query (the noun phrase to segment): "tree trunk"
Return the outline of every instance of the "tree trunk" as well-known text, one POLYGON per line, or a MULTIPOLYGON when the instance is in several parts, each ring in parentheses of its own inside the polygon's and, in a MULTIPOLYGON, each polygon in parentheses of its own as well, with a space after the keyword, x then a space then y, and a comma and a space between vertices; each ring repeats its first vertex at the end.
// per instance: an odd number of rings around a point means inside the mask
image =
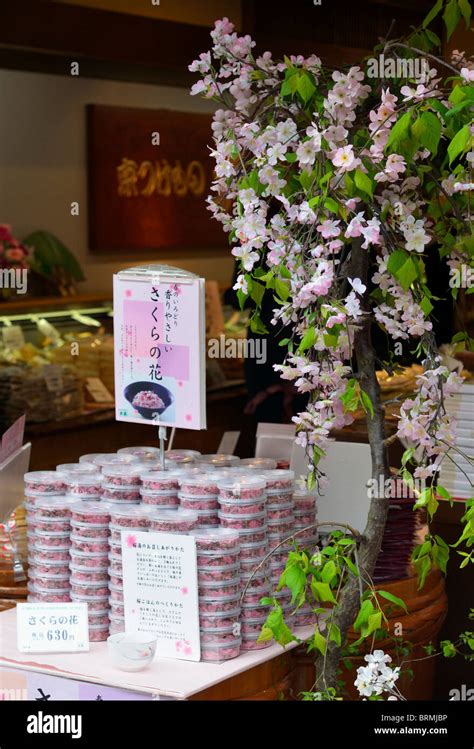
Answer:
MULTIPOLYGON (((341 592, 333 621, 340 628, 343 646, 347 637, 347 633, 357 614, 360 602, 360 588, 365 589, 373 573, 380 548, 387 517, 389 501, 383 496, 379 497, 377 488, 372 498, 365 528, 358 549, 358 560, 362 581, 352 575, 341 592)), ((376 376, 376 361, 371 340, 371 320, 368 314, 356 334, 354 342, 354 351, 357 362, 357 369, 360 386, 369 396, 372 402, 374 413, 373 418, 367 413, 367 425, 372 465, 372 477, 376 482, 376 487, 383 486, 383 482, 389 477, 389 469, 387 451, 385 444, 384 410, 381 403, 380 390, 376 376)), ((326 655, 318 658, 316 663, 318 691, 332 687, 337 688, 339 663, 341 650, 334 642, 328 642, 326 655)), ((351 278, 359 278, 367 287, 369 275, 369 251, 361 248, 362 241, 356 238, 352 243, 351 278)), ((363 309, 369 310, 367 288, 365 295, 363 309)))

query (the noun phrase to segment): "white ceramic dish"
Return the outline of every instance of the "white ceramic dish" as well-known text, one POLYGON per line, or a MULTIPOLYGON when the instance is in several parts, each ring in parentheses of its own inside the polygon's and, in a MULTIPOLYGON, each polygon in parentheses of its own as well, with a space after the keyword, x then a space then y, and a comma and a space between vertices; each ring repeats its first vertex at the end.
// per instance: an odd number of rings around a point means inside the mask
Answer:
POLYGON ((134 672, 140 671, 149 666, 155 656, 157 641, 151 634, 128 634, 124 632, 112 635, 108 637, 107 642, 108 650, 115 667, 123 671, 134 672))

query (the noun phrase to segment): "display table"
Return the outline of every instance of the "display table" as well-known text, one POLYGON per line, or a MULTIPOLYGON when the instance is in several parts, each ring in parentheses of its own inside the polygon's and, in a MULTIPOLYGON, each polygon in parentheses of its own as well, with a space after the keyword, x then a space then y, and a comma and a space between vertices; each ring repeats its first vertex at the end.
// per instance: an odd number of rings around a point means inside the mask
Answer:
MULTIPOLYGON (((78 699, 71 694, 81 694, 81 689, 74 691, 74 683, 90 686, 82 692, 84 699, 105 699, 99 693, 104 688, 114 690, 114 699, 121 699, 115 690, 125 690, 122 699, 139 698, 187 700, 192 699, 279 699, 279 688, 289 690, 289 675, 293 666, 288 651, 296 647, 296 643, 289 644, 284 652, 278 643, 262 650, 247 652, 222 664, 156 658, 148 669, 137 673, 126 673, 113 667, 108 657, 106 643, 91 643, 89 653, 41 654, 22 654, 17 650, 16 637, 16 610, 0 612, 0 684, 2 689, 25 689, 24 699, 41 699, 47 687, 51 692, 51 682, 44 681, 39 697, 34 697, 24 678, 19 688, 18 674, 25 671, 60 678, 61 682, 53 699, 78 699), (93 690, 90 685, 96 685, 93 690)), ((310 627, 302 627, 296 631, 301 640, 309 638, 314 630, 310 627)), ((34 685, 41 683, 36 678, 34 685)))

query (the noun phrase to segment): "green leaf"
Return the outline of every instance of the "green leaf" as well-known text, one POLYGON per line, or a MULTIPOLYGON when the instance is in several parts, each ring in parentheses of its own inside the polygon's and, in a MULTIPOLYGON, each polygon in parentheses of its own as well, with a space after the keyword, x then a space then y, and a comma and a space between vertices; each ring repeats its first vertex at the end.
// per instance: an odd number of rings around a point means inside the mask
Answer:
POLYGON ((443 14, 443 18, 447 31, 447 40, 449 40, 457 25, 461 17, 461 12, 457 0, 449 0, 446 6, 445 10, 443 14))
POLYGON ((372 197, 373 193, 373 185, 372 181, 368 175, 357 168, 354 176, 355 184, 358 189, 372 197))
POLYGON ((427 29, 425 33, 432 45, 436 47, 441 47, 441 40, 438 35, 433 32, 434 31, 427 29))
POLYGON ((265 286, 254 279, 252 281, 252 287, 250 295, 252 299, 256 302, 257 306, 260 306, 265 292, 265 286))
POLYGON ((433 309, 433 306, 429 299, 425 296, 424 296, 420 304, 420 306, 425 315, 427 318, 433 309))
POLYGON ((318 628, 316 628, 311 642, 312 648, 317 650, 323 655, 325 654, 327 645, 325 637, 320 633, 318 628))
POLYGON ((374 608, 372 602, 369 600, 365 600, 362 604, 355 620, 353 626, 354 631, 360 631, 363 626, 368 622, 369 616, 374 613, 374 608))
POLYGON ((365 412, 370 414, 372 420, 374 417, 374 410, 371 398, 365 391, 361 389, 360 394, 363 407, 365 412))
POLYGON ((292 152, 287 152, 285 155, 285 157, 286 161, 290 163, 294 163, 297 161, 297 157, 296 153, 292 152))
POLYGON ((48 232, 44 231, 35 231, 27 236, 22 242, 27 246, 33 248, 34 252, 33 256, 30 261, 31 266, 37 273, 50 279, 55 276, 58 268, 63 270, 66 276, 75 281, 84 281, 85 277, 81 267, 75 257, 67 247, 56 237, 48 232))
POLYGON ((468 125, 466 125, 458 131, 452 140, 448 147, 449 162, 450 166, 454 159, 465 150, 470 139, 470 130, 468 125))
POLYGON ((385 599, 393 603, 407 612, 408 612, 407 606, 403 600, 389 592, 381 590, 377 590, 377 595, 379 595, 385 599))
POLYGON ((303 337, 299 346, 299 352, 303 352, 311 348, 315 345, 316 339, 316 331, 314 327, 308 328, 303 337))
POLYGON ((334 199, 330 198, 326 198, 324 202, 324 207, 328 210, 337 215, 339 212, 339 206, 337 202, 334 199))
POLYGON ((313 579, 311 586, 312 591, 316 598, 322 602, 337 603, 333 593, 328 583, 318 582, 313 579))
POLYGON ((390 255, 387 268, 400 284, 406 292, 418 275, 417 269, 411 257, 403 250, 396 250, 390 255))
POLYGON ((325 564, 321 573, 321 578, 324 583, 330 584, 336 574, 336 564, 331 560, 325 564))
POLYGON ((441 135, 441 124, 437 116, 431 112, 425 110, 412 126, 412 130, 423 146, 428 149, 431 153, 436 155, 441 135))
POLYGON ((342 638, 340 629, 335 623, 331 623, 329 627, 329 639, 335 643, 339 647, 341 647, 342 638))
POLYGON ((359 577, 359 572, 357 568, 350 558, 345 556, 343 556, 343 560, 344 560, 347 566, 350 571, 355 577, 359 577))
POLYGON ((278 604, 269 614, 264 624, 264 634, 262 633, 266 640, 269 640, 267 629, 272 631, 274 639, 280 644, 284 646, 289 643, 297 639, 286 624, 284 620, 283 613, 281 608, 278 604))
POLYGON ((295 601, 304 589, 306 582, 306 575, 299 565, 294 565, 286 568, 281 577, 282 582, 289 588, 292 594, 292 602, 295 601))
POLYGON ((299 79, 297 83, 297 90, 303 100, 305 104, 310 100, 316 90, 316 88, 312 80, 310 75, 308 73, 300 74, 299 79))
POLYGON ((237 297, 239 304, 240 309, 243 310, 244 308, 245 303, 248 297, 240 288, 238 291, 237 289, 237 297))
POLYGON ((410 125, 411 121, 411 112, 409 111, 402 115, 397 121, 391 130, 390 135, 388 139, 386 147, 390 149, 393 146, 395 146, 409 134, 410 125))
POLYGON ((426 29, 443 8, 443 4, 444 0, 438 0, 433 7, 429 12, 422 22, 422 26, 426 29))
POLYGON ((289 285, 280 279, 275 276, 275 290, 278 295, 283 301, 287 301, 290 295, 290 290, 289 285))
POLYGON ((250 328, 252 332, 261 335, 265 335, 268 331, 261 319, 259 315, 256 312, 250 320, 250 328))
POLYGON ((378 629, 381 627, 382 621, 382 611, 378 611, 370 615, 369 614, 367 625, 362 628, 361 632, 364 637, 368 637, 378 629))
POLYGON ((466 28, 469 29, 471 16, 472 11, 470 3, 468 0, 458 0, 459 9, 464 19, 466 24, 466 28))
POLYGON ((436 487, 436 491, 438 495, 442 498, 446 500, 450 500, 451 499, 451 495, 450 494, 443 486, 437 485, 436 487))

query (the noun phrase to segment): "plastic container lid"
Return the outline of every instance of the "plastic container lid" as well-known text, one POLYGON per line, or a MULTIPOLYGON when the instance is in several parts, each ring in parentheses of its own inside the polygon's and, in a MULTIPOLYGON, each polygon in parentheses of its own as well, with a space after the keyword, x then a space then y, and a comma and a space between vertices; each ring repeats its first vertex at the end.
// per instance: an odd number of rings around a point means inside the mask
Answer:
POLYGON ((39 539, 51 537, 52 538, 62 538, 69 539, 70 535, 70 531, 45 531, 41 529, 35 528, 35 532, 39 539))
MULTIPOLYGON (((267 524, 254 528, 242 528, 237 530, 240 536, 255 534, 260 534, 264 533, 267 534, 267 524)), ((234 518, 238 518, 243 516, 241 515, 234 515, 234 514, 227 517, 234 518)), ((241 540, 241 542, 244 546, 248 544, 241 540)), ((258 543, 263 543, 263 541, 261 542, 259 541, 258 543)), ((256 516, 251 516, 254 517, 256 516)))
MULTIPOLYGON (((221 596, 217 596, 209 594, 207 595, 199 595, 199 602, 215 602, 213 603, 235 601, 238 606, 242 594, 238 593, 236 594, 232 594, 221 596)), ((226 615, 228 612, 219 612, 219 615, 226 615)), ((199 585, 199 589, 204 586, 199 585)), ((207 612, 204 613, 207 615, 207 612)), ((213 612, 214 614, 217 612, 213 612)))
POLYGON ((140 462, 136 456, 130 455, 104 454, 98 454, 93 460, 94 465, 98 466, 101 468, 105 466, 120 465, 140 462))
POLYGON ((99 581, 90 581, 78 580, 72 574, 69 581, 73 584, 96 588, 107 586, 109 582, 99 581))
POLYGON ((35 557, 35 553, 36 549, 30 546, 30 552, 31 552, 28 556, 28 564, 32 566, 40 565, 53 568, 66 566, 70 563, 66 560, 37 560, 35 557))
POLYGON ((109 582, 109 590, 111 590, 122 593, 123 591, 123 587, 119 586, 116 585, 111 582, 109 582))
POLYGON ((38 577, 47 579, 62 580, 68 580, 70 576, 69 573, 55 573, 55 572, 37 573, 36 574, 30 568, 29 572, 30 576, 37 579, 38 577))
POLYGON ((199 518, 198 514, 196 511, 179 508, 172 510, 162 510, 153 508, 153 511, 148 514, 150 521, 158 521, 166 523, 174 523, 182 521, 197 522, 199 518))
POLYGON ((138 532, 146 532, 147 530, 146 528, 138 526, 131 527, 119 525, 111 522, 107 527, 112 531, 138 532))
POLYGON ((295 476, 294 471, 286 469, 276 469, 272 470, 267 470, 263 471, 263 476, 267 481, 272 480, 270 481, 277 480, 294 481, 295 476))
MULTIPOLYGON (((72 498, 65 495, 46 495, 36 501, 34 507, 35 511, 43 509, 61 509, 70 510, 73 505, 77 502, 77 498, 72 498)), ((65 518, 57 518, 63 520, 65 518)))
POLYGON ((181 473, 179 477, 180 479, 180 484, 186 484, 197 487, 208 486, 211 484, 217 484, 217 482, 230 475, 224 468, 221 472, 220 470, 214 471, 200 471, 193 475, 191 474, 181 473))
POLYGON ((267 541, 266 539, 262 541, 251 542, 247 543, 242 543, 241 546, 241 550, 243 553, 247 549, 252 549, 264 547, 262 548, 266 549, 267 547, 267 541))
POLYGON ((200 517, 217 517, 218 515, 218 510, 216 509, 205 509, 203 510, 192 510, 192 512, 194 512, 200 517))
POLYGON ((76 528, 80 530, 86 530, 90 529, 95 530, 104 530, 109 528, 109 523, 98 524, 94 523, 83 522, 75 520, 71 520, 71 527, 76 528))
POLYGON ((152 480, 159 481, 161 480, 166 481, 173 480, 177 482, 179 477, 183 475, 183 471, 178 469, 162 470, 151 470, 147 467, 145 471, 141 470, 140 479, 143 481, 154 481, 152 480))
POLYGON ((199 581, 197 586, 201 589, 218 589, 229 586, 240 585, 240 574, 228 580, 222 581, 199 581))
MULTIPOLYGON (((239 531, 235 531, 234 529, 222 528, 218 528, 214 529, 208 529, 198 530, 198 529, 191 531, 190 535, 194 536, 198 540, 218 541, 223 540, 230 541, 231 539, 235 539, 235 546, 239 548, 239 531)), ((226 550, 215 550, 217 551, 210 550, 214 554, 220 554, 225 553, 226 550)), ((199 550, 199 553, 206 553, 199 550)))
MULTIPOLYGON (((198 565, 198 571, 215 572, 235 570, 235 571, 240 570, 240 566, 238 562, 237 563, 225 565, 218 565, 212 566, 198 565)), ((221 582, 225 585, 225 580, 221 582)))
POLYGON ((75 498, 75 504, 71 508, 72 512, 86 516, 98 514, 110 514, 111 508, 109 505, 108 501, 78 501, 77 497, 75 498))
MULTIPOLYGON (((62 477, 67 488, 71 484, 75 484, 81 486, 101 486, 102 482, 102 474, 98 472, 94 473, 86 473, 82 474, 80 473, 66 474, 62 477)), ((84 464, 87 465, 92 465, 90 464, 84 464)))
POLYGON ((242 640, 240 636, 236 636, 234 640, 230 641, 231 640, 221 643, 201 642, 201 652, 208 650, 221 649, 230 647, 234 647, 238 645, 240 647, 242 640))
POLYGON ((146 470, 143 463, 132 464, 126 463, 118 463, 120 464, 104 465, 102 472, 103 477, 134 478, 140 478, 141 474, 146 470))
POLYGON ((91 463, 83 462, 81 463, 71 463, 61 464, 56 467, 56 472, 62 476, 79 475, 86 475, 95 474, 100 476, 100 472, 96 466, 91 463))
POLYGON ((208 494, 189 494, 181 492, 178 492, 178 499, 184 499, 188 501, 212 501, 217 503, 218 498, 218 494, 206 493, 208 494))
POLYGON ((142 505, 138 505, 133 504, 127 505, 122 505, 119 501, 110 511, 111 516, 114 516, 128 518, 145 519, 149 518, 150 514, 150 508, 142 505))
POLYGON ((117 452, 118 455, 132 456, 137 457, 143 461, 154 460, 159 460, 160 456, 160 449, 156 447, 148 446, 138 446, 134 447, 130 447, 120 448, 117 452))
POLYGON ((294 490, 293 494, 295 502, 296 502, 300 499, 314 498, 315 503, 318 496, 317 490, 308 490, 303 481, 302 483, 296 481, 294 490))
POLYGON ((107 571, 110 577, 111 576, 118 577, 122 577, 123 579, 123 572, 119 572, 114 570, 113 571, 111 567, 108 567, 107 571))
POLYGON ((188 463, 189 459, 194 460, 202 457, 200 451, 182 449, 184 450, 177 449, 173 450, 174 449, 166 451, 165 455, 167 460, 170 460, 176 463, 188 463))
POLYGON ((196 458, 197 462, 201 464, 207 464, 216 467, 230 467, 238 465, 240 462, 240 458, 236 456, 232 455, 220 454, 205 454, 207 455, 202 455, 196 458))
POLYGON ((70 588, 59 588, 61 589, 53 588, 45 588, 29 580, 27 586, 29 591, 34 592, 42 593, 52 595, 63 595, 70 596, 70 588))
POLYGON ((269 470, 273 470, 277 468, 277 464, 276 460, 270 458, 259 457, 250 458, 242 459, 240 465, 254 469, 269 470))
POLYGON ((261 503, 265 502, 265 494, 262 494, 261 496, 245 498, 237 497, 231 497, 227 498, 219 497, 219 504, 223 505, 227 504, 237 506, 243 506, 261 503))
POLYGON ((143 495, 162 496, 177 496, 177 489, 154 490, 150 490, 145 488, 140 488, 139 492, 143 497, 143 495))
POLYGON ((73 592, 70 593, 71 600, 78 601, 108 601, 108 596, 90 596, 73 592))
MULTIPOLYGON (((71 549, 71 558, 75 557, 82 558, 97 558, 95 559, 104 558, 106 561, 108 557, 108 552, 86 552, 75 549, 71 549)), ((94 539, 89 539, 92 541, 94 539)))
MULTIPOLYGON (((255 513, 248 513, 230 514, 220 511, 218 511, 219 518, 231 519, 236 521, 241 520, 253 519, 253 520, 266 517, 266 512, 264 511, 259 512, 255 513)), ((258 527, 249 529, 254 532, 258 532, 262 528, 258 527)))
MULTIPOLYGON (((236 606, 234 609, 218 612, 201 612, 201 615, 206 618, 226 618, 234 616, 240 616, 240 606, 236 606)), ((200 629, 202 631, 208 631, 208 627, 200 629)), ((232 628, 236 625, 234 624, 232 628)))
MULTIPOLYGON (((228 625, 217 627, 212 627, 201 628, 201 633, 206 634, 219 634, 234 633, 235 624, 228 625)), ((240 635, 235 635, 233 636, 237 637, 240 635)), ((203 644, 209 644, 208 642, 203 644)), ((227 616, 227 611, 226 614, 227 616)))
POLYGON ((248 475, 243 475, 241 476, 233 476, 225 478, 219 481, 217 485, 220 491, 224 490, 233 493, 236 497, 240 497, 241 493, 248 490, 262 490, 262 494, 266 488, 266 481, 258 476, 248 475))
POLYGON ((82 565, 78 564, 70 563, 70 568, 71 572, 77 571, 78 572, 95 574, 96 573, 103 573, 108 571, 107 564, 107 559, 104 566, 92 567, 82 565))
POLYGON ((294 509, 294 503, 293 501, 289 501, 284 503, 278 504, 272 504, 267 501, 266 506, 267 509, 277 511, 289 509, 294 509))
POLYGON ((62 482, 61 478, 56 471, 32 471, 24 474, 24 481, 27 483, 55 483, 62 482))
POLYGON ((33 547, 30 542, 30 549, 46 552, 70 551, 71 545, 69 541, 69 536, 67 535, 63 536, 67 539, 67 543, 63 545, 56 545, 53 547, 49 545, 41 543, 41 538, 36 533, 33 547))
POLYGON ((111 598, 110 596, 108 599, 110 605, 116 608, 124 608, 124 602, 121 602, 111 598))
POLYGON ((91 454, 86 454, 79 457, 79 463, 89 463, 94 464, 95 459, 102 456, 102 457, 106 455, 111 456, 117 455, 114 453, 93 453, 91 454))

